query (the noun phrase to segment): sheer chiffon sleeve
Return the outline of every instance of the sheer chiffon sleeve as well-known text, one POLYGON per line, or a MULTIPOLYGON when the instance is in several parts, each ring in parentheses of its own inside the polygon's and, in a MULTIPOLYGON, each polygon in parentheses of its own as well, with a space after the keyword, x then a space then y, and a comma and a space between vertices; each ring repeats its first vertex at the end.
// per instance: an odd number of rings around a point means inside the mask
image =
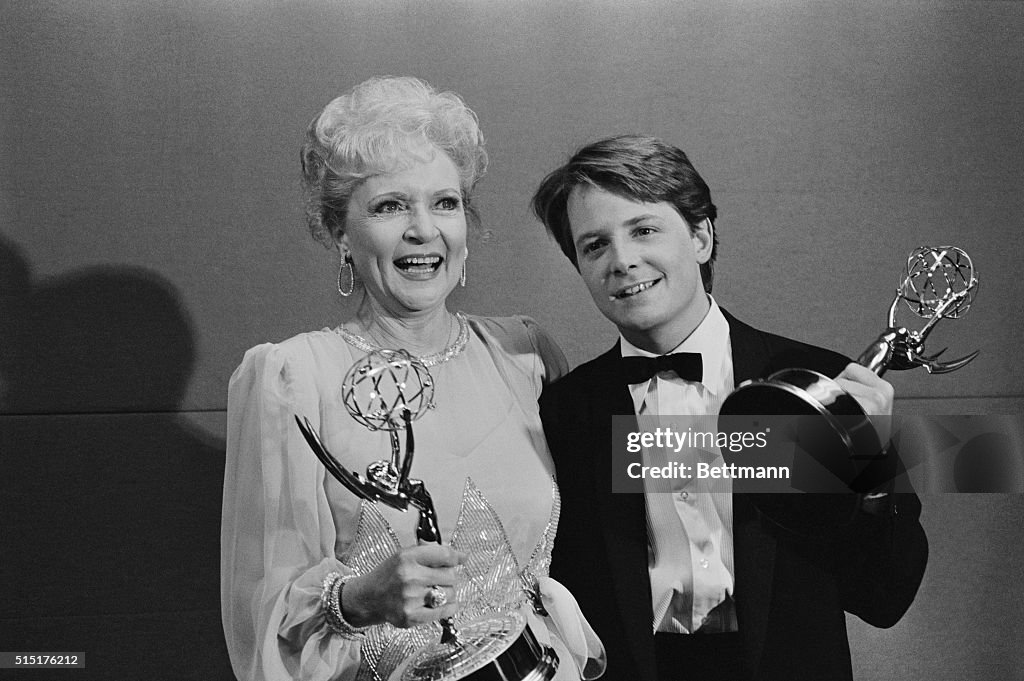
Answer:
MULTIPOLYGON (((547 616, 540 618, 550 635, 547 642, 555 647, 562 662, 554 681, 573 679, 593 680, 603 675, 606 667, 606 654, 602 643, 590 625, 572 594, 560 583, 547 575, 546 563, 537 576, 537 588, 547 616)), ((534 402, 539 398, 544 386, 551 384, 568 372, 568 363, 561 349, 551 335, 529 316, 516 317, 523 325, 532 348, 533 366, 532 381, 535 392, 534 402)), ((546 446, 541 442, 537 448, 546 446)))
POLYGON ((523 316, 521 318, 527 330, 528 334, 537 356, 540 360, 540 365, 537 372, 540 382, 539 388, 554 382, 568 372, 569 366, 564 354, 552 336, 530 317, 523 316))
POLYGON ((264 344, 249 350, 230 381, 227 418, 228 424, 221 546, 221 587, 223 627, 232 664, 237 678, 271 681, 354 679, 360 662, 359 639, 342 637, 327 625, 320 599, 323 583, 329 572, 352 573, 334 556, 335 527, 324 489, 324 474, 295 425, 294 414, 306 415, 317 429, 320 425, 320 406, 311 351, 305 343, 290 341, 287 346, 264 344))

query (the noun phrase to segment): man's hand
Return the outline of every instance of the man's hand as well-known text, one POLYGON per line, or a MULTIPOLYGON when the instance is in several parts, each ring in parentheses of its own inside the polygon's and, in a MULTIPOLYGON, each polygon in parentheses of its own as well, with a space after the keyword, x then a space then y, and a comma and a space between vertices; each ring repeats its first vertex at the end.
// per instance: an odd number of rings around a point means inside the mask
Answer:
POLYGON ((894 391, 893 386, 865 367, 856 363, 849 363, 835 379, 841 387, 854 397, 871 420, 879 436, 880 443, 884 447, 891 437, 891 419, 893 411, 894 391))

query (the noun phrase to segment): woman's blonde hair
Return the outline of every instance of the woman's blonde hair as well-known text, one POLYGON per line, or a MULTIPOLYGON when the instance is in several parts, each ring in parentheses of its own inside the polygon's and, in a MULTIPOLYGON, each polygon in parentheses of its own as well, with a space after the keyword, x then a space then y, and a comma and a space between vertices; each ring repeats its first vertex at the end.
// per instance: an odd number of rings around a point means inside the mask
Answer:
POLYGON ((372 77, 329 103, 309 125, 301 152, 303 183, 305 191, 307 223, 312 236, 326 246, 332 246, 334 237, 343 230, 348 202, 354 190, 362 180, 373 175, 398 171, 413 162, 430 160, 422 157, 423 145, 433 146, 445 153, 458 169, 464 208, 471 221, 478 221, 471 202, 471 192, 486 170, 487 156, 476 116, 454 92, 437 92, 427 83, 416 77, 372 77))

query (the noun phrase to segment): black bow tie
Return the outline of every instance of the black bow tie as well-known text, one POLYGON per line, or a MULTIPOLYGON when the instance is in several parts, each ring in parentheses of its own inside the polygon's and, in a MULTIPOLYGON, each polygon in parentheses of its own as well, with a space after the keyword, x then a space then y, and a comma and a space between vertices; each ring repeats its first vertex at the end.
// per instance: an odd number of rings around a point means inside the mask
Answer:
POLYGON ((620 363, 621 375, 626 384, 639 384, 651 379, 655 374, 665 371, 673 371, 685 381, 701 382, 703 377, 703 370, 702 357, 700 353, 681 352, 653 357, 630 356, 621 358, 620 363))

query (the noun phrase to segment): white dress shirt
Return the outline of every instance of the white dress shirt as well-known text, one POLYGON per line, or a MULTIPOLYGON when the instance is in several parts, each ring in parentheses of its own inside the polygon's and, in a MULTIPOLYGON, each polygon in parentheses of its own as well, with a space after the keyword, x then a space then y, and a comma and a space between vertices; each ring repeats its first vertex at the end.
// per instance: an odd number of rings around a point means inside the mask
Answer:
MULTIPOLYGON (((735 609, 731 596, 734 585, 731 491, 718 479, 712 492, 710 481, 695 479, 645 480, 649 549, 649 572, 651 581, 654 631, 680 633, 737 631, 735 609)), ((642 428, 658 415, 709 416, 700 429, 714 429, 721 402, 735 388, 728 323, 714 299, 710 297, 710 309, 696 329, 671 352, 696 352, 702 355, 703 379, 700 383, 685 381, 671 371, 658 373, 650 380, 629 387, 642 428)), ((664 465, 670 454, 662 450, 644 448, 645 465, 664 465)), ((622 356, 655 356, 621 338, 622 356)), ((721 455, 716 449, 710 456, 720 464, 721 455)), ((679 460, 680 454, 671 453, 672 460, 679 460)))

